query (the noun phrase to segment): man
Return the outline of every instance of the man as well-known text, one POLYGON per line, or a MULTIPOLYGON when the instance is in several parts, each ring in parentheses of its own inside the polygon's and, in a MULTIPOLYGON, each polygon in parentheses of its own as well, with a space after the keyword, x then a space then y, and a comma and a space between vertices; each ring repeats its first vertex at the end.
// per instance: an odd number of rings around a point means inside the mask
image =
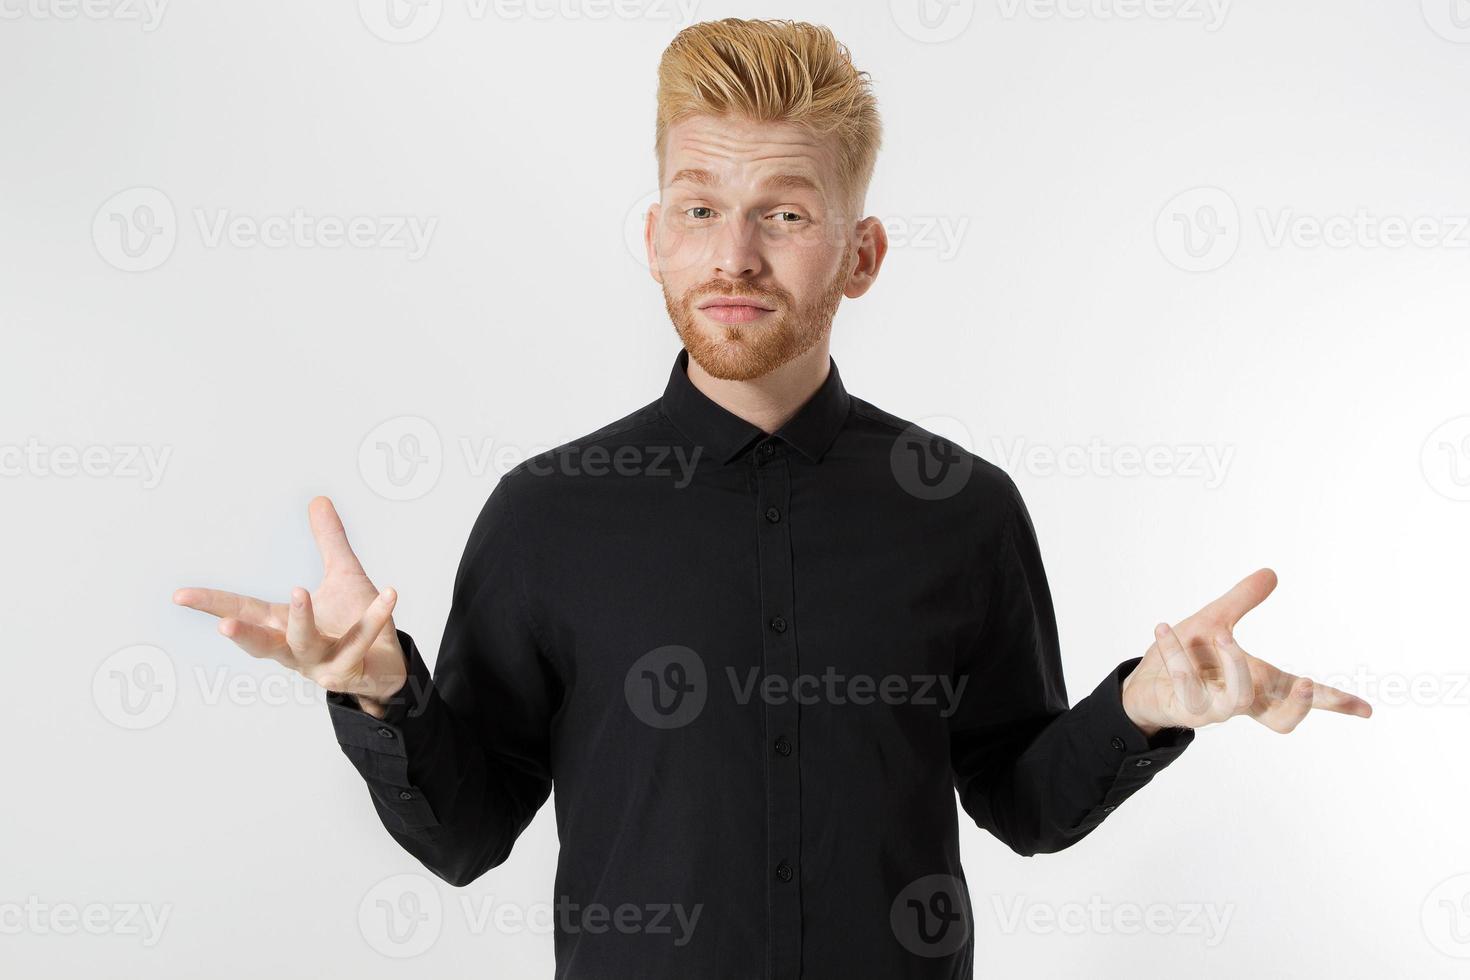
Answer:
POLYGON ((464 886, 498 865, 554 787, 561 851, 555 884, 558 978, 970 977, 974 929, 959 854, 956 796, 971 819, 1023 856, 1073 845, 1188 747, 1197 729, 1241 714, 1287 733, 1313 708, 1369 716, 1366 702, 1251 658, 1230 637, 1231 626, 1275 587, 1264 568, 1177 625, 1160 624, 1145 654, 1123 662, 1069 710, 1052 605, 1034 528, 1014 482, 1000 469, 848 393, 828 350, 831 322, 842 297, 861 297, 877 278, 887 247, 881 222, 860 215, 879 142, 878 114, 866 81, 827 29, 789 22, 728 20, 694 25, 675 38, 660 64, 656 144, 662 194, 645 219, 649 262, 683 346, 661 396, 631 415, 516 467, 496 485, 469 535, 433 677, 411 637, 391 620, 395 592, 372 585, 326 497, 308 505, 325 568, 321 586, 282 605, 204 589, 180 589, 176 601, 221 617, 219 630, 253 655, 275 659, 325 687, 338 741, 365 779, 387 832, 443 880, 464 886))

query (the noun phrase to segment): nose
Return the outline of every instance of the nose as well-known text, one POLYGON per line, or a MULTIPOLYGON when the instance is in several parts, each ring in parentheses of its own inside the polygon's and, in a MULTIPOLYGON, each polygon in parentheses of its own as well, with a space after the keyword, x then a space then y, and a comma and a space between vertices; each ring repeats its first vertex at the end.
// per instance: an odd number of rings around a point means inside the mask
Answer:
POLYGON ((714 275, 735 279, 751 278, 759 274, 763 268, 757 231, 758 213, 739 216, 726 222, 716 236, 713 246, 712 262, 714 275))

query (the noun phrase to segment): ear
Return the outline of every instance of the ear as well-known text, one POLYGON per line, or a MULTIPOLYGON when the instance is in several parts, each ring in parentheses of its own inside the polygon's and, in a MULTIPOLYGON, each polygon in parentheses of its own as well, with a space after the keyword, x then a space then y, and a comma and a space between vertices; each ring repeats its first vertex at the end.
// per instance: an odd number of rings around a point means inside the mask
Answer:
POLYGON ((653 279, 662 286, 663 278, 660 270, 656 246, 656 235, 661 213, 661 206, 660 202, 654 202, 649 208, 645 216, 644 237, 648 268, 653 279))
POLYGON ((856 245, 854 259, 855 265, 843 294, 849 298, 857 298, 867 292, 877 277, 888 248, 888 242, 885 229, 879 217, 868 216, 857 224, 856 245))

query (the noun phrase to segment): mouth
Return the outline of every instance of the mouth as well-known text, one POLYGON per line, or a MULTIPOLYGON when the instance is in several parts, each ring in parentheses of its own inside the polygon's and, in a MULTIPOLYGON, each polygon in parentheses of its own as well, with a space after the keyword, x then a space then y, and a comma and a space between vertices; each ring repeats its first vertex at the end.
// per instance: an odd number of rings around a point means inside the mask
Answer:
POLYGON ((715 297, 699 304, 698 309, 717 322, 729 324, 751 322, 775 311, 757 300, 731 297, 715 297))

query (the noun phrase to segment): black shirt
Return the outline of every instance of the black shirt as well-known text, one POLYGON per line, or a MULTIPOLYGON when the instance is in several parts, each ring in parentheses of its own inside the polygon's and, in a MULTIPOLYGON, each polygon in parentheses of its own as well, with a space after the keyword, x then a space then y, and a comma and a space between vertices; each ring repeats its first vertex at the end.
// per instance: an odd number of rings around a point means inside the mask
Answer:
POLYGON ((1193 729, 1165 729, 1150 741, 1123 713, 1119 686, 1140 658, 1124 661, 1069 710, 1053 608, 1033 525, 1015 485, 1003 470, 846 392, 833 361, 823 384, 790 421, 771 436, 718 405, 690 383, 681 350, 661 398, 585 437, 526 460, 499 480, 475 522, 457 574, 449 617, 432 678, 409 634, 398 632, 409 660, 409 680, 381 722, 338 694, 327 699, 338 742, 365 779, 387 832, 442 880, 463 886, 501 863, 554 786, 560 853, 554 889, 557 978, 969 978, 973 972, 973 920, 959 852, 956 797, 969 817, 1020 855, 1059 851, 1082 839, 1193 741, 1193 729))

